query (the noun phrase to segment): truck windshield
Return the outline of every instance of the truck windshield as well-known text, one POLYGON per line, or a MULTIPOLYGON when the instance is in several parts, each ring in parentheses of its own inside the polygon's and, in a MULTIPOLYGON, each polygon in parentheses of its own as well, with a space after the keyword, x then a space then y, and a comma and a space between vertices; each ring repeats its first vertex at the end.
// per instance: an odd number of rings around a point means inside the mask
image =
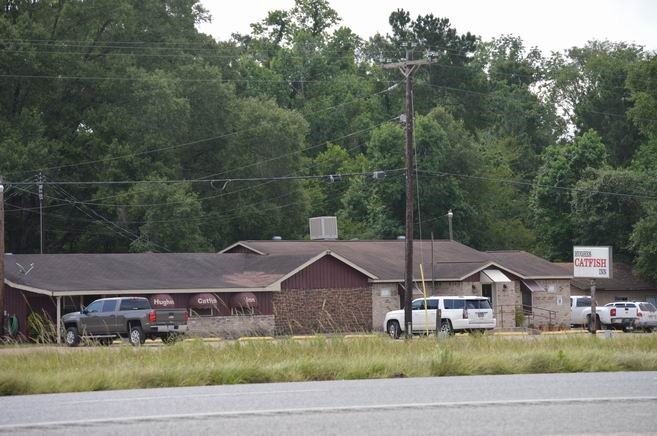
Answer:
POLYGON ((581 298, 577 300, 576 307, 590 307, 591 305, 591 299, 589 298, 581 298))
POLYGON ((147 299, 139 298, 121 300, 120 310, 139 310, 150 309, 150 305, 147 299))

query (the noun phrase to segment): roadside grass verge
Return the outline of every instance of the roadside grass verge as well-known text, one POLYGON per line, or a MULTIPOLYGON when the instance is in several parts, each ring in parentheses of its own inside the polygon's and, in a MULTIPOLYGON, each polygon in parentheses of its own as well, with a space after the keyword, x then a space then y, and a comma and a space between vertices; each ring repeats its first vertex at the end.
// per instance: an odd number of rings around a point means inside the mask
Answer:
POLYGON ((218 345, 196 340, 155 348, 135 348, 128 346, 72 349, 60 348, 0 354, 0 395, 90 391, 122 389, 320 380, 500 374, 657 370, 657 335, 630 335, 609 339, 586 336, 509 338, 482 336, 461 336, 445 339, 421 338, 410 341, 395 341, 381 335, 367 338, 348 339, 318 337, 303 341, 288 339, 271 342, 228 342, 218 345))

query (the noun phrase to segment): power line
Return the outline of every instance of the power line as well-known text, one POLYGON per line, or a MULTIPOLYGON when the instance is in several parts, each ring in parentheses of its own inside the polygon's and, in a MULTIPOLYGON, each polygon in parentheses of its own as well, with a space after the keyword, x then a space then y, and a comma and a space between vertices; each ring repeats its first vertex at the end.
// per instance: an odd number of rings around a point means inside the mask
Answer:
MULTIPOLYGON (((223 139, 245 133, 261 128, 261 124, 252 127, 232 132, 204 138, 174 145, 116 156, 100 159, 85 161, 73 164, 38 168, 33 170, 25 170, 9 172, 5 175, 17 174, 31 172, 40 172, 70 168, 92 165, 98 163, 104 163, 121 159, 131 158, 198 144, 219 139, 223 139)), ((386 93, 396 88, 397 82, 385 89, 369 95, 354 98, 330 107, 311 112, 309 115, 314 115, 336 109, 354 102, 386 93)), ((368 131, 380 126, 396 118, 392 118, 381 123, 334 139, 330 141, 325 141, 297 152, 292 152, 282 156, 307 151, 325 145, 332 141, 336 141, 368 131)), ((279 159, 278 157, 263 162, 279 159)), ((250 166, 246 166, 238 169, 243 169, 250 166)), ((211 177, 214 175, 210 175, 206 177, 211 177)))
MULTIPOLYGON (((94 215, 102 221, 110 230, 117 229, 117 234, 133 242, 141 239, 141 236, 119 225, 103 216, 94 210, 85 206, 85 208, 89 210, 90 213, 88 213, 76 204, 77 199, 59 186, 54 186, 55 189, 62 194, 69 197, 73 202, 73 206, 81 212, 93 219, 94 215)), ((149 243, 158 248, 167 252, 171 251, 163 246, 152 241, 148 241, 149 243)), ((98 223, 98 220, 94 221, 98 223)))
POLYGON ((508 179, 491 177, 462 174, 449 172, 434 172, 422 170, 420 172, 427 175, 439 177, 452 177, 465 178, 503 183, 522 186, 537 187, 548 189, 552 189, 587 193, 605 195, 620 197, 634 198, 648 200, 657 200, 657 196, 646 194, 641 194, 621 193, 606 191, 602 191, 591 189, 540 184, 534 182, 519 180, 508 179))

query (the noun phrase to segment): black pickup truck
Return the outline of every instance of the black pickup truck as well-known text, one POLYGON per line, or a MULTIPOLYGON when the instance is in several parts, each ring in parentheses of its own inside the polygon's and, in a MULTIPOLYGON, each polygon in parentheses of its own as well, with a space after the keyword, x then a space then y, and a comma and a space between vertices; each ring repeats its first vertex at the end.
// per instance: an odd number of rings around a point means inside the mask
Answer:
POLYGON ((143 344, 146 339, 162 338, 163 342, 172 342, 181 336, 187 329, 188 312, 184 309, 152 309, 148 299, 136 297, 102 298, 93 302, 81 311, 67 314, 62 317, 62 321, 65 331, 65 342, 68 346, 75 347, 80 343, 81 337, 90 338, 106 345, 110 345, 116 337, 125 337, 134 347, 143 344))

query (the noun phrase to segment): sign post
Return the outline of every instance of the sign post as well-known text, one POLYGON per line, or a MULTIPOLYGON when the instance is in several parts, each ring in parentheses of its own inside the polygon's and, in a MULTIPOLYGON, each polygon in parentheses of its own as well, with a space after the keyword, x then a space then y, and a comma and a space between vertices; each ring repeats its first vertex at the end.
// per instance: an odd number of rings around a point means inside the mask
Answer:
POLYGON ((596 278, 605 278, 609 279, 613 277, 613 251, 611 246, 591 247, 573 246, 573 276, 579 278, 587 278, 591 279, 591 313, 589 321, 589 330, 595 335, 597 328, 596 301, 595 297, 596 289, 596 278))

